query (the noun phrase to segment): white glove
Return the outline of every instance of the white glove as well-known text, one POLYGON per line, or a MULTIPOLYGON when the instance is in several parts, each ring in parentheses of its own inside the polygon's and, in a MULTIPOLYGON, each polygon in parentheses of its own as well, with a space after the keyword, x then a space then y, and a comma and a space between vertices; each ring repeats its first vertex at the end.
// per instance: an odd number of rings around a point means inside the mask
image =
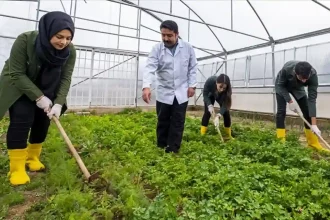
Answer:
POLYGON ((47 112, 47 117, 48 115, 49 119, 53 119, 52 118, 54 115, 58 120, 59 118, 61 113, 62 107, 61 105, 57 104, 55 104, 51 109, 51 110, 48 114, 47 112))
POLYGON ((312 132, 318 135, 321 135, 321 131, 318 129, 317 125, 312 125, 311 128, 312 132))
POLYGON ((292 111, 297 113, 298 111, 298 106, 293 102, 291 103, 289 103, 289 109, 292 111))
POLYGON ((44 110, 44 112, 50 111, 49 110, 53 103, 52 102, 48 97, 44 96, 41 99, 36 102, 36 104, 39 108, 44 110))
POLYGON ((214 114, 214 109, 213 105, 209 105, 208 108, 208 110, 212 116, 213 112, 214 114))
POLYGON ((219 114, 217 114, 214 119, 214 124, 217 128, 219 126, 219 122, 221 115, 219 114))

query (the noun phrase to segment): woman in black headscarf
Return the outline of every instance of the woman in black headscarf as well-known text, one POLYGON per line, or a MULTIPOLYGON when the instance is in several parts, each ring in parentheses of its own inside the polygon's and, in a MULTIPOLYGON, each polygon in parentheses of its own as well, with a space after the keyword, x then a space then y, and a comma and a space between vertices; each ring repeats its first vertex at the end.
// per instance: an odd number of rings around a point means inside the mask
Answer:
POLYGON ((73 38, 75 30, 74 24, 70 16, 62 12, 50 12, 41 17, 39 24, 39 31, 34 31, 26 32, 19 35, 12 46, 9 59, 6 61, 0 77, 0 121, 9 109, 9 114, 10 122, 7 133, 7 144, 10 166, 9 176, 11 184, 18 185, 29 183, 30 179, 25 170, 25 165, 27 165, 30 171, 40 171, 46 168, 39 160, 43 142, 46 138, 50 123, 50 119, 54 116, 58 118, 66 109, 66 98, 70 87, 72 75, 76 59, 76 50, 71 42, 73 38), (27 138, 30 131, 29 143, 27 146, 27 138))

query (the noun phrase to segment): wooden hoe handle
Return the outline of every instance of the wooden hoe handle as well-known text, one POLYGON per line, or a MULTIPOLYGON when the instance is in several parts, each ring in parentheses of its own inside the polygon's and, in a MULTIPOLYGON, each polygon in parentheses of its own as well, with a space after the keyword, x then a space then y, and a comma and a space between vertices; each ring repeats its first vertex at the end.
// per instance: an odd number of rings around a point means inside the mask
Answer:
POLYGON ((86 167, 81 158, 77 152, 75 148, 72 144, 69 138, 61 125, 61 124, 57 118, 56 117, 52 117, 52 118, 56 124, 61 134, 68 146, 71 152, 75 158, 78 164, 86 179, 89 180, 90 176, 91 176, 89 172, 86 167))
MULTIPOLYGON (((222 135, 218 126, 216 126, 217 131, 220 137, 220 139, 223 143, 224 141, 222 135)), ((216 117, 214 111, 212 115, 213 117, 214 120, 215 118, 216 117)))
MULTIPOLYGON (((322 141, 326 146, 330 151, 330 147, 328 143, 323 139, 321 135, 317 134, 315 134, 319 137, 318 138, 322 140, 322 141)), ((311 128, 312 126, 311 125, 300 113, 296 112, 307 125, 311 128)))

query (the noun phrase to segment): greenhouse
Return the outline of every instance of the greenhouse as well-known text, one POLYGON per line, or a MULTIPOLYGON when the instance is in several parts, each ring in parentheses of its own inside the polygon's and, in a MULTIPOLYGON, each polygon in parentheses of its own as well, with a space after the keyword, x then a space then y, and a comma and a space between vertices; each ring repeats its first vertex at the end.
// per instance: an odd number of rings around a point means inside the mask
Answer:
POLYGON ((9 119, 7 114, 0 122, 0 219, 224 219, 330 219, 330 206, 330 156, 328 152, 307 147, 307 140, 304 133, 304 121, 287 107, 286 127, 287 131, 286 141, 282 142, 276 138, 275 118, 277 109, 275 86, 276 76, 287 61, 296 60, 309 62, 317 72, 318 79, 317 110, 317 124, 323 134, 319 141, 325 150, 329 139, 330 115, 327 106, 330 90, 330 25, 330 2, 321 0, 291 1, 225 0, 221 1, 181 0, 24 0, 12 1, 0 1, 0 69, 4 67, 16 39, 21 33, 36 30, 41 17, 50 11, 61 11, 70 15, 75 25, 74 43, 76 50, 76 59, 67 101, 68 111, 59 119, 63 132, 57 123, 52 122, 40 157, 46 168, 45 172, 28 172, 31 181, 27 186, 11 187, 7 175, 9 164, 6 142, 9 119), (151 89, 151 103, 147 104, 142 99, 143 78, 148 57, 154 45, 161 41, 160 24, 166 20, 174 20, 178 25, 180 38, 192 45, 198 62, 196 92, 189 100, 180 154, 167 154, 156 147, 156 133, 157 119, 154 80, 151 89), (220 121, 220 135, 210 119, 207 135, 200 135, 201 123, 204 109, 203 94, 204 85, 208 77, 221 75, 229 76, 233 90, 232 95, 231 119, 233 140, 227 139, 222 117, 220 121), (87 182, 68 146, 64 131, 91 174, 99 171, 95 181, 87 182))

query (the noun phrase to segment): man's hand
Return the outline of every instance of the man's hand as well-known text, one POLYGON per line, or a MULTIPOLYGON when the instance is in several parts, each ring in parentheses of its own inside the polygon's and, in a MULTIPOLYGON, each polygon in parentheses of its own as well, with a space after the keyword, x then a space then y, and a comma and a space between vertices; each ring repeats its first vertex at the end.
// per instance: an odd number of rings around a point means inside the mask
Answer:
POLYGON ((213 112, 214 114, 214 109, 213 105, 209 105, 208 108, 208 110, 212 116, 213 112))
POLYGON ((150 103, 151 97, 151 93, 150 88, 144 88, 143 91, 143 93, 142 97, 144 101, 148 104, 150 103))
POLYGON ((321 131, 318 129, 317 125, 312 125, 311 128, 312 132, 315 133, 315 134, 320 136, 321 135, 321 131))
POLYGON ((52 118, 54 115, 58 120, 59 118, 61 113, 62 107, 61 105, 57 104, 55 104, 51 109, 49 113, 47 113, 47 117, 48 115, 49 119, 53 119, 52 118))
POLYGON ((189 87, 188 90, 188 98, 189 98, 193 96, 194 96, 195 92, 195 89, 193 87, 189 87))
POLYGON ((48 112, 50 109, 50 108, 53 104, 51 100, 47 97, 45 96, 44 96, 40 97, 40 98, 36 100, 36 104, 39 108, 44 110, 44 112, 48 112))
POLYGON ((217 128, 219 125, 219 121, 221 117, 221 114, 217 114, 214 119, 214 124, 217 128))
POLYGON ((290 102, 289 103, 289 109, 294 112, 297 113, 298 113, 298 106, 292 101, 290 102))

